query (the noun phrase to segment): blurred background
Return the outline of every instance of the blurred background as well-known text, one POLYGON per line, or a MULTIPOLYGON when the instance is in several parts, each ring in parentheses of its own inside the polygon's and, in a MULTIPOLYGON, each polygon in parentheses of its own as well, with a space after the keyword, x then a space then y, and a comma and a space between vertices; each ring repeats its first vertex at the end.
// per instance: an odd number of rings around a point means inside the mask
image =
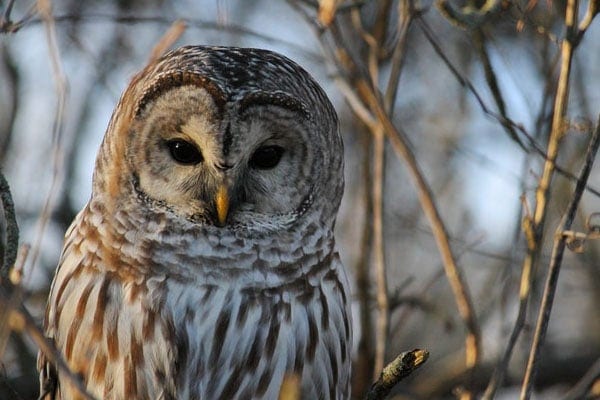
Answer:
MULTIPOLYGON (((146 64, 155 45, 176 19, 183 19, 188 27, 174 45, 205 44, 267 48, 282 53, 306 68, 325 89, 339 112, 346 153, 346 190, 336 227, 338 246, 353 283, 355 339, 354 396, 361 398, 380 368, 402 351, 423 347, 430 352, 429 362, 394 388, 393 399, 444 399, 483 394, 506 350, 519 310, 519 288, 527 247, 522 224, 532 215, 547 150, 561 65, 561 44, 565 34, 565 1, 362 1, 122 0, 0 1, 0 125, 0 166, 12 189, 23 244, 15 276, 27 308, 41 326, 45 300, 60 253, 64 231, 89 198, 95 156, 115 104, 134 73, 146 64), (424 213, 411 168, 384 137, 375 112, 356 87, 362 76, 381 94, 387 115, 403 134, 435 201, 466 290, 478 329, 472 333, 459 311, 430 222, 424 213), (465 336, 470 332, 481 338, 476 365, 470 368, 465 360, 465 336)), ((591 398, 600 392, 600 241, 593 239, 594 212, 600 212, 600 166, 594 166, 571 229, 589 237, 577 251, 566 250, 535 383, 534 399, 591 398)), ((517 398, 524 375, 557 227, 570 201, 600 109, 600 22, 593 21, 574 50, 566 115, 557 161, 562 172, 553 176, 537 261, 534 265, 522 328, 494 398, 517 398)), ((0 333, 0 399, 33 399, 37 397, 36 348, 26 334, 4 328, 0 333)), ((577 16, 583 22, 589 3, 581 2, 577 16)))

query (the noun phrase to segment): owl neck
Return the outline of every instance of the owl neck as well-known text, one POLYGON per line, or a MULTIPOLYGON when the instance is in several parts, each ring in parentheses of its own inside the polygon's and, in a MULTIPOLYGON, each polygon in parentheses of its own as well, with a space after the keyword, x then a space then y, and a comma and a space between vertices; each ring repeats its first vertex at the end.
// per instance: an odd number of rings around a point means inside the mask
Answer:
MULTIPOLYGON (((294 265, 294 268, 309 268, 335 253, 334 233, 316 218, 309 218, 310 213, 281 230, 260 230, 258 226, 247 229, 240 227, 219 227, 189 220, 166 210, 149 210, 134 204, 121 203, 120 207, 112 210, 108 209, 101 196, 94 196, 88 205, 90 217, 84 222, 89 228, 111 230, 104 235, 123 242, 117 250, 108 248, 118 258, 136 259, 136 255, 141 251, 147 253, 147 258, 153 261, 157 268, 181 269, 190 273, 195 266, 201 265, 203 269, 218 273, 228 270, 265 271, 272 268, 283 268, 287 265, 294 265)), ((140 264, 139 269, 147 268, 140 264)))

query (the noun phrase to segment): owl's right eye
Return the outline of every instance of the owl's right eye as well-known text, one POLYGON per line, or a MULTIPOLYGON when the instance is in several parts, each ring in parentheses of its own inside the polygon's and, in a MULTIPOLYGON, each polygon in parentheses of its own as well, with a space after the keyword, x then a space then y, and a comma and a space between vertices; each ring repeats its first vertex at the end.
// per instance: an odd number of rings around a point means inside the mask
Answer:
POLYGON ((177 162, 181 164, 188 165, 194 165, 199 163, 203 161, 203 157, 202 154, 196 146, 186 141, 179 139, 167 141, 167 146, 173 159, 177 162))

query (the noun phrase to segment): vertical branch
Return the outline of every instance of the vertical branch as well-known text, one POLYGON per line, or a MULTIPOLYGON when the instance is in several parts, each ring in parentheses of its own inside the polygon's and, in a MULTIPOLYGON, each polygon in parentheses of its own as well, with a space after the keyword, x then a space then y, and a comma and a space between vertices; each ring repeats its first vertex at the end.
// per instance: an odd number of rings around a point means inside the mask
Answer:
POLYGON ((374 137, 374 169, 373 171, 374 179, 372 187, 373 195, 373 238, 374 260, 376 274, 378 315, 377 319, 376 342, 374 369, 374 379, 377 379, 384 366, 389 323, 389 308, 387 283, 384 250, 383 227, 383 195, 385 136, 380 124, 373 132, 374 137))
MULTIPOLYGON (((562 40, 561 51, 561 66, 554 106, 553 117, 547 151, 547 155, 542 176, 537 187, 535 208, 532 221, 525 222, 524 227, 528 245, 528 250, 524 261, 520 292, 520 299, 528 298, 531 288, 532 272, 539 259, 542 244, 544 225, 549 197, 550 186, 555 168, 555 161, 557 157, 560 143, 564 132, 564 117, 568 102, 570 73, 574 47, 572 41, 575 35, 578 4, 578 0, 568 0, 565 19, 566 29, 566 37, 562 40)), ((534 359, 537 357, 534 343, 532 348, 524 378, 521 395, 522 400, 529 400, 535 365, 534 359)))
MULTIPOLYGON (((359 94, 372 109, 383 126, 385 133, 398 156, 405 161, 415 185, 421 206, 431 226, 434 237, 441 255, 447 277, 453 291, 460 315, 465 323, 467 330, 465 341, 466 367, 470 372, 478 364, 480 357, 480 332, 467 284, 455 261, 450 244, 446 228, 437 208, 434 198, 414 155, 408 146, 408 140, 403 133, 395 127, 384 110, 379 100, 366 81, 361 80, 355 84, 359 94)), ((460 396, 464 398, 471 398, 471 393, 467 390, 460 396)))
POLYGON ((66 102, 68 86, 66 77, 62 69, 56 34, 56 30, 54 20, 52 13, 52 5, 50 0, 38 0, 37 5, 38 11, 42 16, 46 30, 46 36, 58 101, 52 131, 52 178, 49 191, 47 196, 38 221, 35 240, 31 251, 30 260, 31 266, 35 265, 41 247, 41 243, 45 229, 50 218, 56 202, 56 195, 64 177, 65 172, 63 166, 64 159, 62 149, 63 123, 66 110, 66 102))
POLYGON ((373 358, 373 334, 370 313, 371 302, 370 285, 370 261, 372 252, 373 192, 369 187, 371 183, 371 173, 370 168, 372 161, 373 136, 364 129, 361 135, 361 147, 363 151, 363 180, 365 208, 365 217, 362 232, 360 256, 356 269, 356 283, 359 308, 361 335, 358 345, 358 352, 353 375, 352 392, 358 394, 364 393, 371 382, 373 358))
POLYGON ((384 106, 387 112, 392 115, 400 80, 401 75, 404 64, 404 60, 406 53, 406 46, 409 29, 417 12, 412 3, 412 0, 401 0, 398 6, 399 30, 399 37, 392 55, 390 76, 384 98, 384 106))
POLYGON ((554 245, 539 312, 533 339, 533 343, 530 352, 525 376, 521 393, 521 399, 529 399, 534 381, 539 354, 541 348, 544 342, 557 285, 558 279, 566 242, 565 231, 570 230, 574 218, 587 181, 593 165, 596 154, 600 144, 600 116, 596 127, 587 150, 585 162, 576 185, 575 190, 562 223, 557 230, 555 234, 554 245))

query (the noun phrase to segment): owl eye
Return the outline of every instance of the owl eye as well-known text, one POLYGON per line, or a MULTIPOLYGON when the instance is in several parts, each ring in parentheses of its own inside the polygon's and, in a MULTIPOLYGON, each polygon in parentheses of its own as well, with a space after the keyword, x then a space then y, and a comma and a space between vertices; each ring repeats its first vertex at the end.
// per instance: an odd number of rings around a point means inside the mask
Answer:
POLYGON ((168 147, 171 155, 175 161, 181 164, 188 165, 194 165, 199 163, 203 161, 203 157, 201 153, 196 146, 186 141, 180 139, 177 139, 166 142, 168 147))
POLYGON ((282 147, 275 145, 268 146, 263 146, 257 149, 252 156, 250 160, 250 166, 254 168, 261 169, 271 169, 275 167, 280 161, 284 151, 282 147))

